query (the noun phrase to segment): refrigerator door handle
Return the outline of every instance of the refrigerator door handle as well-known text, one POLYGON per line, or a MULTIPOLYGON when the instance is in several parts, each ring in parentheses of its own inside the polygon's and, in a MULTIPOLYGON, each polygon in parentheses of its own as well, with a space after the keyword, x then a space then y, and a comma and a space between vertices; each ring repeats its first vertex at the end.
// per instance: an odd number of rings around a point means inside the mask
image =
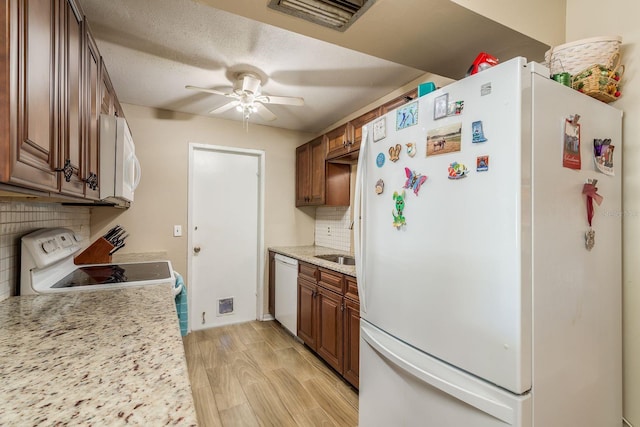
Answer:
POLYGON ((361 337, 378 353, 394 365, 427 384, 452 396, 460 401, 464 402, 510 425, 514 425, 518 420, 518 407, 523 406, 525 401, 530 398, 530 394, 520 395, 511 394, 492 385, 484 383, 480 380, 465 373, 457 372, 457 369, 443 363, 405 344, 361 320, 361 337))
POLYGON ((355 189, 354 210, 354 246, 355 262, 358 290, 361 313, 366 313, 366 279, 364 275, 365 270, 364 261, 362 254, 362 249, 364 245, 365 234, 362 228, 362 213, 364 209, 365 200, 363 200, 363 192, 364 180, 366 176, 366 162, 368 147, 368 142, 369 124, 362 127, 362 134, 359 158, 358 159, 355 189))

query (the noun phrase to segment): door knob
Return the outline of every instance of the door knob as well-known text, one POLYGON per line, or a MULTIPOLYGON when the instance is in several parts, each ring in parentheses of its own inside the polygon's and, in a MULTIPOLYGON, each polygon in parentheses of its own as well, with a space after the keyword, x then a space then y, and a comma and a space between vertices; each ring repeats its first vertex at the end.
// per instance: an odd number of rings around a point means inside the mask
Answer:
POLYGON ((193 248, 194 253, 198 254, 200 252, 201 248, 198 246, 197 246, 193 248))

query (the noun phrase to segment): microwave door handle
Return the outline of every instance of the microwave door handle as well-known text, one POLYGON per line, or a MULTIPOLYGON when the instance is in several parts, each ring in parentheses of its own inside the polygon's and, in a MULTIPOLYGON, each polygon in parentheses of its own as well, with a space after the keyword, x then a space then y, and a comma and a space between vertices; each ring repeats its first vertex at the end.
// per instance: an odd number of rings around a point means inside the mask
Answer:
POLYGON ((135 168, 135 179, 133 185, 132 190, 134 190, 138 187, 141 177, 141 166, 137 157, 135 154, 132 154, 134 162, 135 168))

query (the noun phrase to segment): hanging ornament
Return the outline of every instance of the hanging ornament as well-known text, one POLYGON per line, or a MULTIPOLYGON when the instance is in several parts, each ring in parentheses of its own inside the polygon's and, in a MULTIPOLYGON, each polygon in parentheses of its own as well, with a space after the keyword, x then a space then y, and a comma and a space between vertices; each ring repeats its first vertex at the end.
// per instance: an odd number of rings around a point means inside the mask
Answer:
POLYGON ((590 251, 595 246, 595 232, 592 227, 592 221, 594 214, 593 200, 600 206, 604 198, 597 193, 598 188, 596 187, 597 183, 597 179, 588 179, 583 187, 582 194, 586 195, 586 201, 587 217, 589 226, 589 230, 585 234, 585 243, 586 249, 590 251))

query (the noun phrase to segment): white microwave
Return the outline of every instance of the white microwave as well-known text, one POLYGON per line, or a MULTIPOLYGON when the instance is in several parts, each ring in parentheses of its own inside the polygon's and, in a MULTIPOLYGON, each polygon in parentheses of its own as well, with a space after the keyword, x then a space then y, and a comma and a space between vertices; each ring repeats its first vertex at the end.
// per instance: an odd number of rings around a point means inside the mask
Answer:
POLYGON ((101 113, 100 118, 100 200, 108 200, 113 198, 131 202, 134 198, 134 192, 140 181, 141 175, 140 163, 135 155, 135 147, 126 119, 101 113))

